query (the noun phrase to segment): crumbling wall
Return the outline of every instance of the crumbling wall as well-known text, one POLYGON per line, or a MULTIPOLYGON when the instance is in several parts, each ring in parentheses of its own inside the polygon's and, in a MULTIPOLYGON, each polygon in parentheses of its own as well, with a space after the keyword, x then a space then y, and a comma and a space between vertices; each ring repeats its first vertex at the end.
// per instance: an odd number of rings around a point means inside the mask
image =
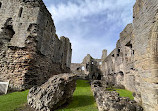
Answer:
POLYGON ((90 54, 86 54, 88 55, 84 57, 86 58, 84 58, 82 63, 72 63, 71 66, 71 71, 79 76, 83 76, 83 75, 87 78, 85 79, 94 80, 101 80, 103 75, 102 74, 101 69, 100 71, 101 67, 101 59, 96 59, 92 58, 90 54))
POLYGON ((135 99, 138 103, 142 105, 145 110, 146 111, 157 111, 158 109, 158 92, 157 94, 158 86, 158 80, 157 76, 158 72, 158 29, 157 31, 158 23, 158 1, 156 0, 137 0, 135 6, 134 4, 133 24, 128 24, 125 28, 120 34, 120 38, 117 43, 115 48, 106 58, 106 59, 101 60, 103 61, 102 66, 102 70, 107 82, 114 83, 114 85, 123 85, 125 88, 134 92, 135 99))
POLYGON ((73 73, 79 75, 83 75, 84 74, 85 76, 84 69, 84 65, 83 67, 81 63, 71 63, 71 67, 70 68, 73 73))
POLYGON ((44 4, 42 0, 0 0, 1 5, 0 10, 0 22, 1 20, 0 27, 0 66, 0 79, 5 81, 10 79, 10 86, 14 89, 20 90, 32 87, 32 86, 41 84, 48 80, 53 75, 65 72, 70 72, 71 54, 72 53, 71 44, 68 38, 64 37, 59 38, 56 34, 56 30, 51 15, 44 4))
POLYGON ((105 59, 102 59, 103 64, 102 66, 102 70, 104 74, 105 82, 106 80, 107 84, 114 85, 118 87, 127 87, 125 88, 134 92, 136 91, 135 86, 135 79, 134 74, 135 76, 134 60, 134 56, 133 39, 133 28, 132 24, 128 24, 125 28, 120 34, 120 38, 117 42, 116 47, 105 59))
POLYGON ((87 74, 88 75, 90 80, 101 80, 102 78, 102 73, 101 72, 99 62, 100 64, 101 60, 92 58, 90 54, 87 54, 87 55, 83 60, 82 64, 85 65, 85 71, 84 69, 85 74, 87 74))
POLYGON ((133 23, 134 31, 134 45, 135 53, 134 57, 135 61, 134 65, 137 71, 136 70, 136 74, 135 78, 138 83, 137 85, 136 83, 137 95, 139 95, 136 99, 138 100, 137 101, 141 102, 146 111, 157 111, 158 109, 158 84, 158 49, 158 37, 157 33, 158 21, 158 1, 156 0, 137 0, 135 5, 134 6, 134 13, 133 17, 134 17, 133 23))
MULTIPOLYGON (((124 84, 123 84, 126 88, 127 89, 131 91, 135 92, 135 78, 134 80, 135 76, 134 78, 135 73, 134 62, 134 51, 135 53, 133 46, 133 41, 134 43, 133 39, 134 35, 133 37, 133 26, 132 24, 128 24, 125 28, 120 34, 120 43, 121 47, 120 50, 121 50, 120 52, 121 58, 117 59, 121 61, 121 68, 122 66, 121 70, 118 71, 123 72, 124 80, 124 84)), ((117 48, 118 50, 120 49, 118 48, 117 48)), ((116 66, 117 68, 117 65, 116 66)))

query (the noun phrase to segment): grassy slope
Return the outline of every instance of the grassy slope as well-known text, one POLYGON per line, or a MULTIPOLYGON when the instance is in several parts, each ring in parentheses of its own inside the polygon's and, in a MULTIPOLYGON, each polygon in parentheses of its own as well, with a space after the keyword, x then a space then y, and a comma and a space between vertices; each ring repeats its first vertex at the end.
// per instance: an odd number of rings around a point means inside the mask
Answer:
POLYGON ((65 108, 58 110, 59 111, 98 111, 97 106, 95 102, 95 100, 91 91, 90 85, 87 82, 89 81, 82 80, 78 80, 77 82, 77 86, 73 96, 73 101, 65 108))
POLYGON ((27 102, 27 98, 28 90, 26 91, 20 92, 16 92, 5 95, 0 96, 0 111, 13 111, 17 108, 20 107, 27 102))
POLYGON ((130 91, 123 89, 115 89, 117 93, 118 92, 121 98, 122 97, 128 97, 132 100, 134 100, 133 93, 130 91))
POLYGON ((133 93, 130 91, 123 89, 112 88, 111 90, 111 88, 107 88, 107 90, 111 91, 115 91, 119 93, 120 97, 129 97, 131 99, 129 100, 134 100, 133 93))

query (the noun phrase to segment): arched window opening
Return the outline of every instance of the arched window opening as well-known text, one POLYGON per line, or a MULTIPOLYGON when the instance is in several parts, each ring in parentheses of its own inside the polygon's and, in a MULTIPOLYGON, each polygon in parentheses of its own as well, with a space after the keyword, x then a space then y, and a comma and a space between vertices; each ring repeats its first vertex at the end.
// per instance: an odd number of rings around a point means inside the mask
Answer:
POLYGON ((82 71, 86 70, 85 69, 84 65, 83 67, 82 65, 82 71))
POLYGON ((119 54, 121 51, 119 47, 118 52, 119 54))
POLYGON ((21 17, 22 16, 23 8, 21 7, 19 11, 19 15, 17 16, 21 17))
POLYGON ((117 56, 120 56, 121 49, 119 47, 118 51, 117 56))

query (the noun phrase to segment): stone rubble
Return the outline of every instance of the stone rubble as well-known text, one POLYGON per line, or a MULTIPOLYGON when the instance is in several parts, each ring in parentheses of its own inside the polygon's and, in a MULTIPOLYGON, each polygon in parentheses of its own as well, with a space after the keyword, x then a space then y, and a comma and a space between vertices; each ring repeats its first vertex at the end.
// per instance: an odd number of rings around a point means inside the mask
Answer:
POLYGON ((36 86, 32 88, 29 90, 28 99, 28 105, 29 105, 33 108, 38 111, 52 111, 58 108, 64 104, 68 102, 72 99, 73 93, 76 87, 76 75, 68 73, 64 74, 62 74, 56 75, 49 79, 47 82, 40 86, 36 86))
POLYGON ((143 108, 139 105, 135 102, 137 101, 131 100, 128 98, 126 98, 120 97, 118 93, 114 91, 107 91, 105 87, 102 87, 102 83, 101 82, 96 80, 97 81, 93 81, 91 85, 93 93, 97 103, 99 111, 143 111, 143 108))

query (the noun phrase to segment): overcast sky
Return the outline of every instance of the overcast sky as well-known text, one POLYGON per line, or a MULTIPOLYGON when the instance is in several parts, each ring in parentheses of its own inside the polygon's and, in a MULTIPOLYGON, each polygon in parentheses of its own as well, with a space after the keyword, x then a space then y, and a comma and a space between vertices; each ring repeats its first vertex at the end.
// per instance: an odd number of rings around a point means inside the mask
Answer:
POLYGON ((103 49, 107 49, 109 54, 116 46, 116 43, 119 38, 119 36, 120 32, 124 29, 127 24, 132 22, 133 10, 133 6, 135 2, 135 0, 44 0, 45 3, 48 9, 51 13, 55 23, 57 34, 59 36, 65 36, 69 38, 72 44, 72 51, 73 49, 72 58, 72 62, 75 63, 80 63, 87 54, 89 54, 94 58, 101 58, 102 52, 103 49))

